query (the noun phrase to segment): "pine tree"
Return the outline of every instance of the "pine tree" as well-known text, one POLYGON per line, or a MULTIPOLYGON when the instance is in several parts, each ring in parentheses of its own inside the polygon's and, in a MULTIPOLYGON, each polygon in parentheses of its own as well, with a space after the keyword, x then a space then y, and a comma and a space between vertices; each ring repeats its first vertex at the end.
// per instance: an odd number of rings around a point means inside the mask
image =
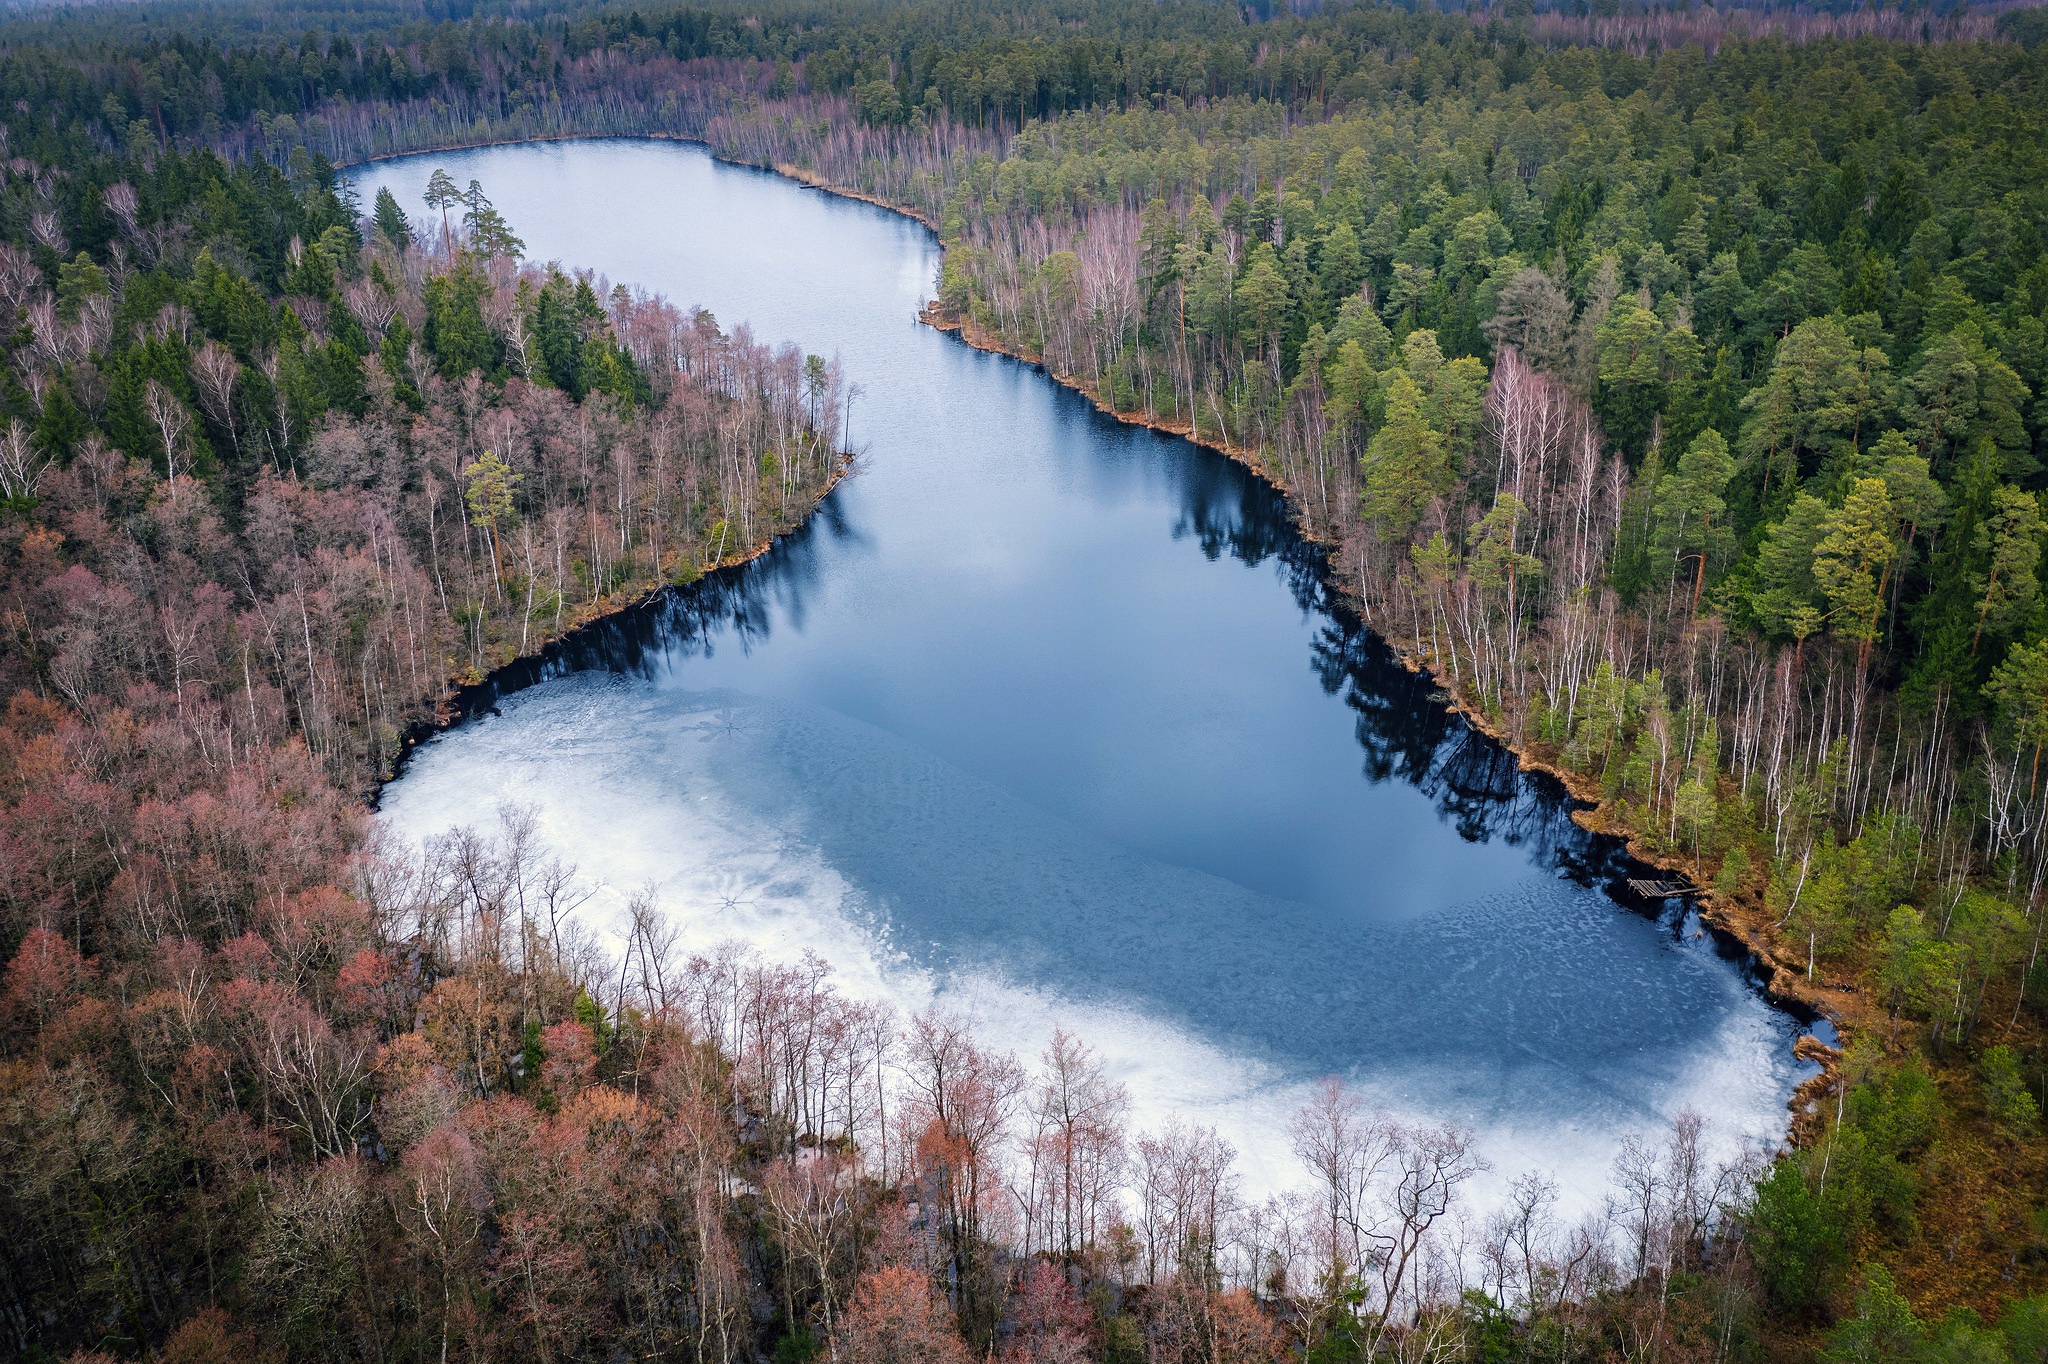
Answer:
POLYGON ((471 523, 485 529, 491 549, 494 575, 502 582, 503 574, 498 551, 498 534, 500 526, 509 522, 514 514, 514 488, 523 478, 490 450, 486 450, 463 471, 465 501, 471 523))
POLYGON ((1656 482, 1653 552, 1671 564, 1673 573, 1688 559, 1695 563, 1692 609, 1696 615, 1710 567, 1720 568, 1732 559, 1737 547, 1724 496, 1736 464, 1721 433, 1710 429, 1701 433, 1681 455, 1675 468, 1656 482))
POLYGON ((1971 649, 1974 654, 1986 628, 2002 634, 2032 608, 2039 594, 2037 571, 2045 526, 2037 497, 2018 488, 2002 485, 1995 493, 1992 513, 1976 531, 1975 548, 1987 557, 1983 571, 1974 580, 1981 597, 1971 649))
POLYGON ((1798 494, 1782 519, 1771 526, 1757 554, 1753 583, 1747 599, 1751 612, 1768 633, 1802 642, 1823 624, 1822 593, 1813 573, 1814 552, 1825 533, 1830 510, 1822 500, 1804 492, 1798 494))
POLYGON ((1888 574, 1898 552, 1894 534, 1896 517, 1883 479, 1855 479, 1845 503, 1829 517, 1814 552, 1812 574, 1828 603, 1834 634, 1857 641, 1859 668, 1867 666, 1870 647, 1877 635, 1888 574))
POLYGON ((1382 428, 1371 440, 1364 461, 1365 483, 1362 506, 1366 516, 1377 524, 1384 538, 1404 540, 1426 507, 1449 484, 1445 437, 1429 420, 1425 395, 1406 371, 1393 370, 1385 388, 1386 417, 1382 428))
POLYGON ((389 242, 401 248, 409 244, 412 237, 411 226, 397 200, 388 186, 381 186, 376 196, 374 208, 374 221, 377 228, 389 242))

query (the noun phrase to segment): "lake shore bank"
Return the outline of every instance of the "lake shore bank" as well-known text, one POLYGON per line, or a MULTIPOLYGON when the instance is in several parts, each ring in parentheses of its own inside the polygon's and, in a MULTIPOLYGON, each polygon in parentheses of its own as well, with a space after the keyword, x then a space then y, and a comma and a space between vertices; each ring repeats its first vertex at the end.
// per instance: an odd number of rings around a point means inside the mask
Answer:
POLYGON ((843 480, 859 471, 855 456, 843 452, 829 479, 801 514, 769 536, 696 569, 687 581, 669 577, 632 593, 609 597, 581 608, 567 625, 544 638, 537 647, 501 664, 473 680, 452 676, 433 716, 416 721, 400 735, 398 750, 366 800, 371 809, 378 809, 384 789, 404 775, 412 754, 424 743, 493 708, 496 699, 531 684, 536 678, 508 686, 512 675, 521 671, 545 675, 552 663, 590 633, 629 612, 644 609, 671 592, 686 591, 702 582, 734 574, 772 550, 781 539, 800 530, 843 480))

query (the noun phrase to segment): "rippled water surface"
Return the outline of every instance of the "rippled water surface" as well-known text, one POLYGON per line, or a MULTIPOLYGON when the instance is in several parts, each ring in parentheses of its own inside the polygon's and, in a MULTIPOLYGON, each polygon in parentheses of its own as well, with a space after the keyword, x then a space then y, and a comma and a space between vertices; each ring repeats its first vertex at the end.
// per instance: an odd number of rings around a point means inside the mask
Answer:
POLYGON ((1474 1124, 1500 1179, 1534 1165, 1556 1172, 1581 1203, 1595 1196, 1618 1136, 1697 1107, 1726 1144, 1782 1133, 1796 1025, 1768 1008, 1696 927, 1610 898, 1627 869, 1614 846, 1576 829, 1554 784, 1525 776, 1325 600, 1274 493, 1221 456, 1107 419, 1024 364, 977 352, 914 321, 937 269, 937 244, 913 222, 667 143, 597 142, 499 148, 383 163, 356 172, 365 201, 386 183, 412 211, 434 166, 480 181, 538 258, 585 266, 845 362, 863 465, 808 525, 751 567, 595 632, 554 675, 425 746, 382 802, 386 820, 411 837, 490 821, 505 799, 538 805, 547 837, 602 888, 591 911, 599 928, 649 880, 694 945, 739 936, 780 957, 816 950, 850 989, 917 1005, 935 996, 979 1015, 991 1036, 1031 1057, 1056 1023, 1086 1036, 1130 1086, 1144 1122, 1176 1111, 1220 1127, 1239 1147, 1254 1190, 1292 1181, 1283 1123, 1308 1080, 1343 1072, 1395 1111, 1474 1124))

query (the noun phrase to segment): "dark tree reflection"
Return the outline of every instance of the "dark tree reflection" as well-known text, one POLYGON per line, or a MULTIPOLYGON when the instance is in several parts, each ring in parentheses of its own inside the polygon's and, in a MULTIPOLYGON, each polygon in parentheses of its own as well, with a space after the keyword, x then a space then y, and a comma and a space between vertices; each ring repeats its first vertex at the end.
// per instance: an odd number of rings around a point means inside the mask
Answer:
POLYGON ((821 573, 819 548, 825 541, 859 544, 865 536, 847 519, 840 496, 829 495, 801 527, 779 538, 765 555, 745 564, 718 570, 687 586, 669 588, 636 605, 576 629, 532 656, 517 660, 460 692, 454 704, 460 720, 487 713, 506 697, 553 678, 586 671, 604 671, 627 676, 653 677, 690 658, 711 656, 721 641, 747 652, 766 640, 778 621, 801 632, 821 573))
POLYGON ((1310 663, 1326 693, 1340 695, 1355 714, 1364 777, 1370 782, 1401 781, 1422 791, 1465 841, 1499 840, 1527 850, 1532 862, 1589 886, 1598 885, 1631 909, 1656 911, 1627 888, 1628 878, 1644 870, 1615 838, 1590 834, 1571 819, 1574 802, 1560 783, 1545 774, 1524 772, 1514 754, 1449 708, 1447 696, 1432 677, 1411 670, 1328 589, 1324 551, 1301 535, 1279 491, 1244 467, 1219 455, 1178 441, 1171 461, 1180 480, 1181 510, 1175 538, 1193 537, 1212 561, 1225 553, 1248 566, 1272 562, 1300 608, 1325 618, 1312 647, 1310 663))
MULTIPOLYGON (((1463 839, 1477 844, 1497 839, 1527 850, 1533 863, 1600 887, 1631 908, 1651 909, 1627 890, 1627 877, 1642 872, 1616 840, 1588 833, 1571 820, 1572 800, 1555 779, 1521 771, 1513 753, 1453 712, 1435 679, 1409 669, 1328 590, 1324 552, 1301 535, 1280 493, 1244 466, 1187 442, 1135 433, 1091 412, 1105 430, 1149 445, 1136 454, 1172 482, 1180 505, 1172 537, 1193 540, 1212 562, 1226 556, 1247 566, 1271 564, 1300 610, 1323 618, 1308 659, 1323 689, 1353 710, 1363 778, 1372 783, 1398 781, 1419 789, 1463 839)), ((752 563, 717 572, 575 631, 535 656, 506 666, 457 698, 463 717, 490 711, 504 696, 564 674, 599 670, 647 678, 725 646, 751 652, 777 625, 802 631, 822 570, 822 546, 863 542, 837 493, 825 499, 811 519, 752 563)))

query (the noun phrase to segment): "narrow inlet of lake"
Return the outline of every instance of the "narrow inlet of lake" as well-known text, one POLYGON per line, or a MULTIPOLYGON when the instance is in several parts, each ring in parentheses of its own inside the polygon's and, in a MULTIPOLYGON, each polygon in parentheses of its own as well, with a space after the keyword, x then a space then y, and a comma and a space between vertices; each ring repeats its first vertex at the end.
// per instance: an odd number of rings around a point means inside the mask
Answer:
POLYGON ((424 746, 383 798, 383 819, 410 839, 493 822, 502 801, 537 806, 545 839, 599 888, 585 916, 603 932, 650 881, 693 950, 737 937, 784 961, 815 951, 846 990, 918 1007, 935 998, 979 1020, 985 1037, 1031 1063, 1056 1024, 1086 1039, 1130 1088, 1143 1126, 1175 1116, 1217 1127, 1239 1150, 1248 1193, 1299 1183, 1284 1126, 1310 1082, 1340 1073, 1389 1111, 1477 1128, 1495 1188, 1528 1168, 1550 1171, 1576 1207, 1598 1200, 1619 1137, 1699 1110, 1718 1149, 1783 1136, 1798 1031, 1684 915, 1649 916, 1610 897, 1626 859, 1570 822, 1563 794, 1457 719, 1370 636, 1329 606, 1277 494, 1222 456, 1108 419, 1028 365, 979 352, 914 320, 936 276, 938 244, 915 222, 664 142, 605 141, 492 148, 382 162, 351 173, 365 203, 387 184, 416 218, 433 168, 480 181, 537 259, 588 268, 845 363, 862 466, 797 534, 742 571, 613 621, 552 675, 424 746))

